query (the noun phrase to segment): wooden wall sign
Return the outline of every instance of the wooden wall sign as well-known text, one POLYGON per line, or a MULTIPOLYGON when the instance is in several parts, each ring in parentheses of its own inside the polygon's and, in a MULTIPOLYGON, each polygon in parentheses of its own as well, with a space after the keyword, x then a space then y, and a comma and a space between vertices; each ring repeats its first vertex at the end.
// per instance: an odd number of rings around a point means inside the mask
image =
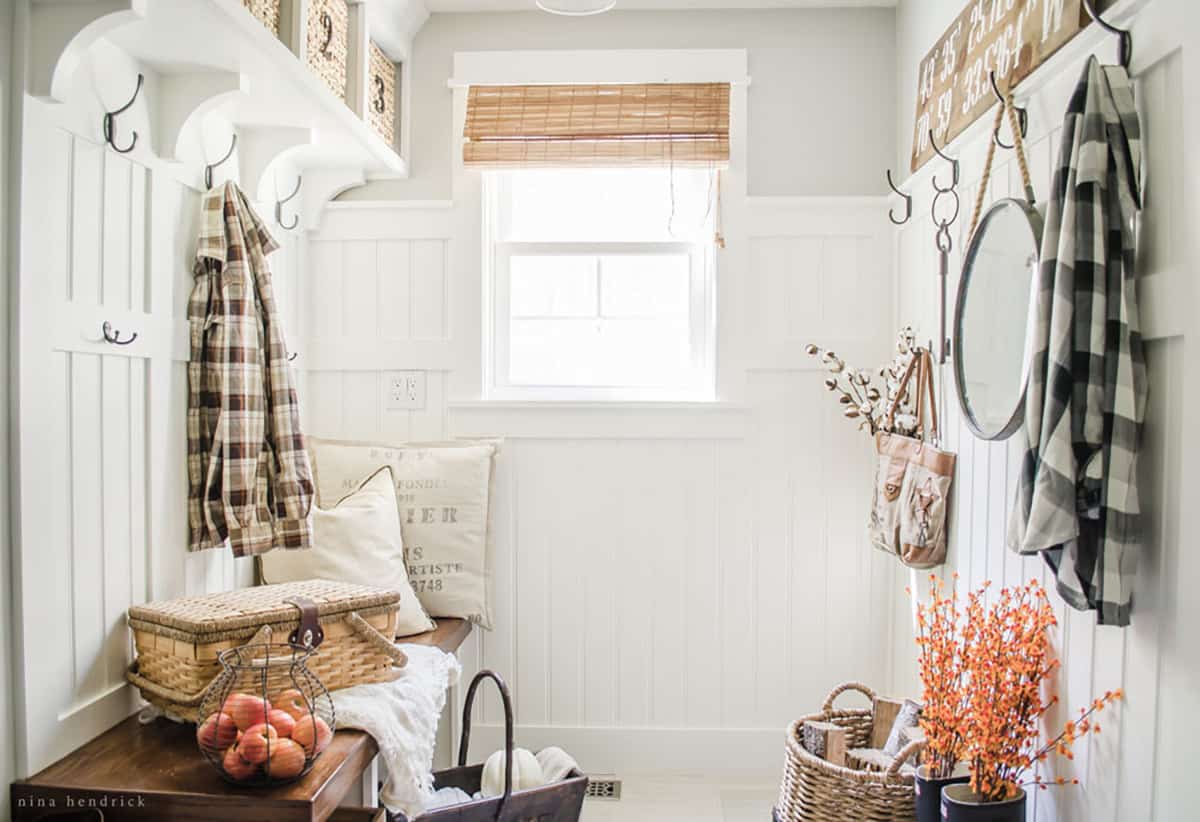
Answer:
MULTIPOLYGON (((990 85, 990 72, 995 71, 1000 89, 1013 88, 1091 22, 1081 0, 971 0, 922 61, 919 68, 911 170, 915 171, 934 154, 929 138, 930 130, 940 147, 951 141, 997 102, 990 85)), ((1096 6, 1102 10, 1112 3, 1096 1, 1096 6)))

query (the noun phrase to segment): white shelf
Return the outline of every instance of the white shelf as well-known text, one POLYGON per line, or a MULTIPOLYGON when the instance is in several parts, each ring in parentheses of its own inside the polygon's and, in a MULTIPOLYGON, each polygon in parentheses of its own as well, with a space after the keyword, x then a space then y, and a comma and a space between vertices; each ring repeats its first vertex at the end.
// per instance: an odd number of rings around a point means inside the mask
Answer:
POLYGON ((109 41, 165 77, 206 74, 241 75, 241 92, 228 95, 221 109, 237 129, 311 130, 311 140, 286 147, 288 162, 299 170, 353 170, 369 177, 407 177, 407 163, 297 58, 295 54, 246 10, 240 0, 175 0, 145 3, 143 17, 121 25, 106 35, 109 41))

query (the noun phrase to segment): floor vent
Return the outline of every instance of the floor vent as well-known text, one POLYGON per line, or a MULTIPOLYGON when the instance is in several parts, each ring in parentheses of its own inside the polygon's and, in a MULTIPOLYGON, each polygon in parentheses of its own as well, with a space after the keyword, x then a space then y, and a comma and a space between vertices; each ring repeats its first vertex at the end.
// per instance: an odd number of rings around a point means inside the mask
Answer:
POLYGON ((589 775, 589 780, 586 791, 585 797, 589 799, 610 800, 620 800, 622 783, 620 779, 612 775, 589 775))

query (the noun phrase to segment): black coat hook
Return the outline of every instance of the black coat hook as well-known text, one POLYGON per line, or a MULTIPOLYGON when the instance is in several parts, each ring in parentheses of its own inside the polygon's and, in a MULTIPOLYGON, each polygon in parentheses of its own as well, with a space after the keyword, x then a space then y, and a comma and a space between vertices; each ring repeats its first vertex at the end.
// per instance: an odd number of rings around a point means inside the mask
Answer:
POLYGON ((948 157, 937 144, 934 138, 933 130, 930 129, 928 135, 929 142, 936 154, 944 160, 951 164, 952 170, 952 184, 948 187, 943 187, 938 184, 936 175, 932 179, 932 184, 937 191, 945 193, 950 191, 957 187, 960 180, 960 164, 958 160, 948 157))
POLYGON ((893 181, 891 170, 888 169, 886 175, 888 184, 892 191, 904 199, 905 205, 905 216, 902 220, 898 220, 894 214, 894 209, 889 209, 889 219, 895 226, 903 225, 911 219, 913 208, 913 200, 912 196, 903 192, 896 187, 893 181))
POLYGON ((135 332, 126 339, 120 339, 121 332, 113 328, 109 321, 105 321, 102 326, 102 334, 105 341, 110 344, 123 346, 128 345, 135 341, 139 335, 135 332))
MULTIPOLYGON (((1017 114, 1021 137, 1025 138, 1028 133, 1028 111, 1024 108, 1013 106, 1017 114)), ((999 103, 1003 106, 1005 102, 1005 95, 1000 91, 994 70, 989 73, 989 77, 993 92, 999 103)), ((1007 150, 1013 149, 1015 144, 1006 144, 1000 137, 1000 131, 998 127, 993 134, 993 139, 998 147, 1007 150)))
POLYGON ((292 193, 281 199, 277 199, 275 206, 275 222, 286 230, 293 230, 298 225, 299 219, 297 214, 290 224, 284 224, 282 217, 282 209, 283 205, 292 199, 299 193, 302 183, 302 176, 298 176, 295 187, 292 193))
POLYGON ((287 355, 287 362, 291 362, 297 359, 298 355, 298 352, 292 352, 287 355))
POLYGON ((204 178, 206 189, 212 189, 213 170, 230 159, 233 154, 237 144, 237 135, 236 132, 231 135, 231 141, 229 149, 223 157, 214 163, 206 165, 204 178))
POLYGON ((1119 37, 1118 60, 1121 66, 1128 70, 1131 62, 1133 45, 1132 36, 1129 31, 1118 28, 1105 21, 1100 15, 1096 8, 1094 0, 1083 0, 1083 6, 1091 18, 1104 30, 1119 37))
POLYGON ((123 113, 133 106, 143 86, 145 76, 139 72, 135 90, 128 102, 116 110, 105 112, 102 121, 102 128, 104 139, 113 150, 120 154, 128 153, 133 150, 137 143, 138 135, 136 131, 131 132, 131 142, 127 147, 123 148, 117 146, 114 140, 114 120, 116 116, 123 113))

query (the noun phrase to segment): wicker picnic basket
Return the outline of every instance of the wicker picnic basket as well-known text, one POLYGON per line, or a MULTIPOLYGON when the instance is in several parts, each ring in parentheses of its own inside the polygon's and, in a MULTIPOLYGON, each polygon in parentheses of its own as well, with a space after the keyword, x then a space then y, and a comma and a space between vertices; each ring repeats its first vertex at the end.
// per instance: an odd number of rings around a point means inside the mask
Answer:
POLYGON ((144 699, 171 715, 195 722, 206 690, 221 671, 220 653, 241 645, 285 641, 294 646, 315 649, 306 665, 328 690, 393 679, 407 660, 403 652, 389 640, 394 637, 401 596, 399 592, 373 587, 315 579, 133 606, 128 611, 128 623, 134 634, 137 658, 127 673, 127 680, 139 688, 144 699))
POLYGON ((349 34, 349 12, 346 0, 309 0, 306 23, 306 57, 308 66, 341 100, 345 101, 347 88, 349 34))
POLYGON ((367 110, 369 123, 378 135, 390 146, 395 146, 396 89, 397 67, 373 40, 370 44, 370 82, 368 91, 367 110))
POLYGON ((807 750, 801 743, 801 731, 805 722, 830 722, 846 729, 848 748, 868 748, 871 742, 874 719, 874 708, 834 709, 834 703, 841 694, 849 690, 859 691, 875 703, 875 692, 859 683, 846 683, 835 688, 826 699, 820 712, 803 716, 792 723, 788 730, 783 777, 774 816, 776 822, 911 822, 916 817, 913 774, 901 772, 903 764, 923 747, 924 741, 917 740, 904 747, 884 771, 835 766, 807 750))
POLYGON ((244 7, 270 31, 278 37, 280 25, 280 0, 242 0, 244 7))

